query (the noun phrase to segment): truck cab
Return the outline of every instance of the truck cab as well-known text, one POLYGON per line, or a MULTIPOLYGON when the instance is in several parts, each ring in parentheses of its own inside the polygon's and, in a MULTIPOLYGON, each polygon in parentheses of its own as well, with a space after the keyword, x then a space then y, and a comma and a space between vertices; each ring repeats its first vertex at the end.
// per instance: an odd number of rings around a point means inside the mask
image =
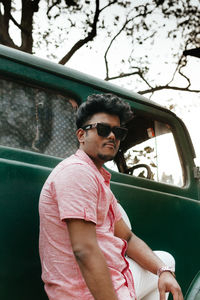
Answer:
POLYGON ((112 174, 111 188, 119 202, 125 210, 129 218, 134 232, 140 237, 154 250, 162 250, 170 252, 176 260, 176 273, 177 279, 187 299, 192 300, 200 299, 199 289, 200 285, 195 283, 195 291, 187 292, 189 287, 195 276, 197 283, 200 266, 200 168, 194 164, 195 152, 188 131, 183 121, 170 111, 138 94, 68 68, 0 45, 0 218, 1 222, 0 231, 0 260, 1 264, 0 273, 1 282, 0 287, 0 298, 6 300, 30 300, 34 299, 43 300, 47 299, 41 279, 41 270, 38 249, 39 225, 38 202, 41 189, 47 177, 51 171, 61 160, 75 152, 77 148, 75 120, 76 109, 90 94, 99 93, 114 93, 130 104, 134 113, 134 118, 127 123, 128 137, 121 143, 119 151, 114 161, 105 166, 112 174))

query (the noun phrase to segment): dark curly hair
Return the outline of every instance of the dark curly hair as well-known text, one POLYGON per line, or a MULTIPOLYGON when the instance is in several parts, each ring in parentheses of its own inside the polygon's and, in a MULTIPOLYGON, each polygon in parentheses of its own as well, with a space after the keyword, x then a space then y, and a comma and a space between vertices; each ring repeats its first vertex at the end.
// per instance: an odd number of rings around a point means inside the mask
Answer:
POLYGON ((87 123, 87 122, 94 114, 102 112, 103 113, 107 113, 111 115, 116 115, 119 117, 121 125, 123 125, 133 118, 133 113, 129 104, 114 94, 108 93, 104 94, 93 94, 89 96, 88 95, 87 101, 81 104, 77 111, 76 118, 76 123, 77 129, 80 128, 87 123))

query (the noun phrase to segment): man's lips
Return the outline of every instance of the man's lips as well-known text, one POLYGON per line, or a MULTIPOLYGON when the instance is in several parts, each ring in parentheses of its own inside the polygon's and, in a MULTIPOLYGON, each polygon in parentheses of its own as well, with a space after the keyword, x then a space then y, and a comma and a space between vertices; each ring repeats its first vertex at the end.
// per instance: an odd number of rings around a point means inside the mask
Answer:
POLYGON ((114 142, 110 142, 112 141, 106 143, 105 142, 103 146, 107 146, 111 148, 115 148, 114 149, 116 148, 116 143, 114 142))

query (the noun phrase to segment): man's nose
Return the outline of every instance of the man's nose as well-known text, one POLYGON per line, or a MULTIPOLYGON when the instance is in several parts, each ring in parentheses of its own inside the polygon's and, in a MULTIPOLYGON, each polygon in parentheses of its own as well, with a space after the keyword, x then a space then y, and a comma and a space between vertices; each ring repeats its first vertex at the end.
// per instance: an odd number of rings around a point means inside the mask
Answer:
POLYGON ((114 140, 116 139, 115 134, 111 131, 107 138, 114 140))

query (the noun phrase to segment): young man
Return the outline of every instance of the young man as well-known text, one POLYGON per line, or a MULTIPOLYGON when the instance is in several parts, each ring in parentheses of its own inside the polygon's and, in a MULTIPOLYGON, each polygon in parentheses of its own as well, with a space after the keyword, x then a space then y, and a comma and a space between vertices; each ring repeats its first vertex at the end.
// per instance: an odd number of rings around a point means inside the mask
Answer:
POLYGON ((40 217, 40 253, 42 268, 42 278, 45 284, 45 290, 50 300, 125 300, 138 299, 165 300, 165 293, 172 292, 174 300, 183 300, 181 290, 172 273, 173 258, 171 265, 166 264, 170 256, 161 253, 162 260, 139 238, 132 232, 123 220, 118 204, 110 189, 110 174, 102 167, 105 162, 113 159, 118 151, 121 142, 126 136, 127 131, 123 124, 132 117, 130 106, 114 95, 110 94, 88 96, 87 101, 80 106, 77 113, 77 136, 79 143, 79 148, 76 154, 62 161, 53 171, 48 178, 41 192, 39 207, 40 217), (133 267, 132 273, 127 259, 133 267))

